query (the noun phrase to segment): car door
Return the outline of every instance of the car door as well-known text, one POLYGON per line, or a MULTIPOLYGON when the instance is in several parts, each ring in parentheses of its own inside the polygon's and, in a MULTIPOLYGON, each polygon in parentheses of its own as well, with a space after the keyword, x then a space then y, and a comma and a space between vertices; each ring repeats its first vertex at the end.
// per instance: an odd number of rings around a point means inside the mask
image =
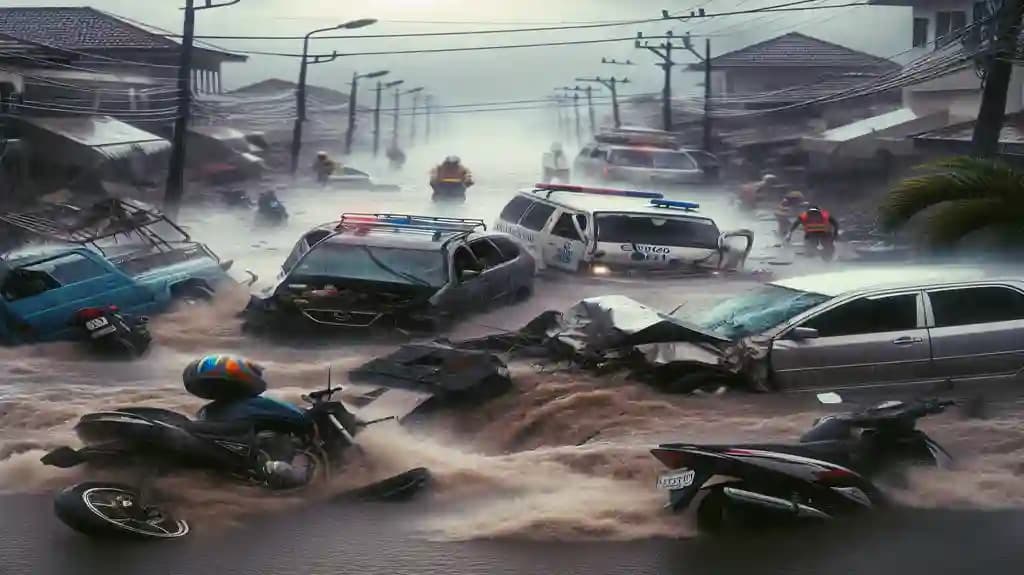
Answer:
POLYGON ((926 327, 923 294, 917 291, 858 297, 826 309, 794 326, 815 329, 817 337, 799 339, 793 329, 788 330, 772 343, 771 365, 775 378, 784 389, 837 388, 926 381, 931 375, 931 349, 928 331, 926 327))
POLYGON ((450 262, 450 270, 451 286, 445 305, 451 313, 468 312, 481 309, 490 301, 487 287, 484 281, 482 273, 482 266, 467 246, 461 244, 451 251, 450 262))
POLYGON ((578 229, 575 213, 559 209, 559 213, 555 218, 548 234, 547 232, 544 248, 544 259, 550 265, 557 268, 572 272, 578 271, 581 259, 584 253, 585 245, 582 231, 578 229))
POLYGON ((115 305, 129 310, 143 302, 137 300, 148 292, 141 293, 130 279, 79 253, 69 253, 18 268, 17 274, 30 274, 42 281, 46 288, 30 296, 20 297, 11 293, 7 283, 14 279, 9 277, 4 283, 4 296, 9 302, 9 310, 19 323, 28 327, 33 337, 44 340, 65 337, 72 329, 70 322, 75 312, 86 307, 99 307, 115 305))
POLYGON ((480 278, 484 284, 486 291, 485 297, 488 303, 511 297, 511 280, 509 263, 498 248, 488 238, 481 238, 471 242, 467 245, 482 267, 480 278))
POLYGON ((545 247, 548 241, 548 223, 555 212, 555 207, 549 204, 541 202, 535 202, 519 221, 519 237, 527 242, 527 246, 538 261, 543 265, 553 265, 545 256, 545 247))
POLYGON ((1017 374, 1024 366, 1024 293, 1008 285, 987 285, 981 286, 927 289, 927 309, 931 317, 931 334, 934 376, 943 379, 991 378, 1017 374))

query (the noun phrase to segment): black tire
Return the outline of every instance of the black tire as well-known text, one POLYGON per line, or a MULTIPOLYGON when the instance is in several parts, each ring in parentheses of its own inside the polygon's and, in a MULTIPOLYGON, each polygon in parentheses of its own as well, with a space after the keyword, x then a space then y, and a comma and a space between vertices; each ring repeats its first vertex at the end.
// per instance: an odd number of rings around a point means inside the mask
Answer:
POLYGON ((717 533, 722 531, 725 526, 727 513, 728 499, 721 488, 715 488, 708 491, 701 501, 696 511, 698 529, 705 532, 712 533, 717 533))
POLYGON ((190 305, 200 302, 208 302, 212 300, 214 296, 214 292, 209 288, 203 285, 192 283, 172 288, 172 298, 176 300, 190 305))
POLYGON ((69 487, 58 494, 54 501, 54 512, 65 525, 79 532, 92 537, 114 537, 140 539, 173 539, 183 537, 189 533, 189 525, 183 520, 178 520, 165 511, 152 506, 141 506, 139 493, 136 489, 123 484, 100 482, 85 482, 69 487))
POLYGON ((425 486, 430 482, 431 474, 427 468, 414 468, 400 474, 342 494, 339 499, 350 499, 367 501, 390 502, 399 502, 406 501, 412 498, 425 486))

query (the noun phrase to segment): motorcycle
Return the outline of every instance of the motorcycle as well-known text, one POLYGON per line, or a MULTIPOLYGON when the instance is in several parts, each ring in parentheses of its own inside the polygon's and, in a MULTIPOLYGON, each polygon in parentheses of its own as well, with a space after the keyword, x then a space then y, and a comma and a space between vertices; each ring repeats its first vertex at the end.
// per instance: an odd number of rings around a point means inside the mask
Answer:
POLYGON ((433 202, 455 202, 464 203, 466 199, 466 191, 469 186, 463 178, 443 178, 439 180, 431 182, 431 186, 433 190, 432 199, 433 202))
POLYGON ((121 314, 116 306, 82 308, 74 314, 71 323, 79 329, 85 342, 92 351, 104 357, 132 359, 139 357, 147 351, 151 343, 151 335, 148 328, 148 316, 126 317, 121 314))
MULTIPOLYGON (((342 465, 344 452, 356 445, 355 437, 363 428, 391 418, 363 422, 331 397, 341 389, 328 384, 327 388, 302 396, 309 405, 305 410, 261 396, 227 401, 213 401, 202 408, 196 421, 176 412, 152 407, 127 407, 83 415, 74 429, 84 448, 58 447, 42 457, 43 464, 67 469, 84 463, 101 468, 159 470, 186 468, 211 470, 250 484, 279 489, 275 474, 278 461, 306 461, 305 483, 287 488, 300 488, 327 477, 342 465)), ((63 523, 82 533, 94 536, 124 536, 148 539, 175 539, 189 534, 189 523, 150 501, 146 489, 123 484, 91 481, 73 485, 56 496, 54 503, 55 514, 63 523)), ((413 494, 430 479, 427 469, 417 468, 358 490, 356 494, 396 500, 413 494)))
MULTIPOLYGON (((955 402, 942 400, 918 400, 907 403, 891 401, 860 411, 822 417, 794 444, 693 445, 683 443, 661 444, 651 454, 671 470, 658 478, 657 487, 669 492, 669 507, 674 511, 683 511, 703 492, 703 497, 697 509, 697 522, 700 529, 713 532, 729 526, 811 520, 826 520, 886 505, 888 499, 872 481, 882 475, 912 465, 948 467, 953 459, 940 445, 914 426, 919 418, 941 413, 955 402)), ((841 399, 836 393, 819 395, 819 400, 827 404, 841 403, 841 399)))
POLYGON ((289 215, 287 210, 283 204, 275 197, 271 198, 261 197, 258 202, 258 206, 256 215, 257 223, 272 225, 279 225, 285 223, 288 219, 289 215))

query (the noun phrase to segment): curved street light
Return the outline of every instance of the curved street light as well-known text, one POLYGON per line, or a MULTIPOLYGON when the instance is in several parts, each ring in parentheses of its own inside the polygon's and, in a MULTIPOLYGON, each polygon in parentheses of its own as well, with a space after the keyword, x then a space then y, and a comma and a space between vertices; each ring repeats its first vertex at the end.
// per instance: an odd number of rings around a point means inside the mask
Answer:
POLYGON ((310 63, 320 63, 332 61, 337 58, 337 52, 322 60, 318 55, 313 62, 309 61, 308 51, 310 38, 318 33, 341 29, 357 29, 377 23, 377 19, 371 18, 363 18, 354 20, 328 27, 320 28, 307 33, 304 37, 298 84, 296 92, 296 118, 293 130, 293 136, 291 150, 291 174, 296 175, 301 145, 303 124, 306 119, 306 88, 307 68, 310 63))
POLYGON ((389 74, 389 70, 381 70, 364 74, 353 73, 348 105, 348 128, 345 139, 345 155, 351 154, 356 124, 356 115, 358 87, 358 83, 360 79, 367 79, 378 78, 389 74))

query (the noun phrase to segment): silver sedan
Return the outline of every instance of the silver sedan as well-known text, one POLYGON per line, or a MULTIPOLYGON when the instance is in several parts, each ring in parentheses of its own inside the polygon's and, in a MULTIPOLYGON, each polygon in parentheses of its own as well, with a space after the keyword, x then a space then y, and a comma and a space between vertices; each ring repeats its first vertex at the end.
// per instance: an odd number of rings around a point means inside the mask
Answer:
POLYGON ((733 340, 749 338, 768 344, 771 376, 777 387, 789 390, 911 384, 964 380, 991 382, 1016 378, 1024 367, 1024 279, 995 276, 984 269, 944 266, 853 270, 800 277, 773 282, 743 295, 724 301, 692 320, 702 329, 733 340))

